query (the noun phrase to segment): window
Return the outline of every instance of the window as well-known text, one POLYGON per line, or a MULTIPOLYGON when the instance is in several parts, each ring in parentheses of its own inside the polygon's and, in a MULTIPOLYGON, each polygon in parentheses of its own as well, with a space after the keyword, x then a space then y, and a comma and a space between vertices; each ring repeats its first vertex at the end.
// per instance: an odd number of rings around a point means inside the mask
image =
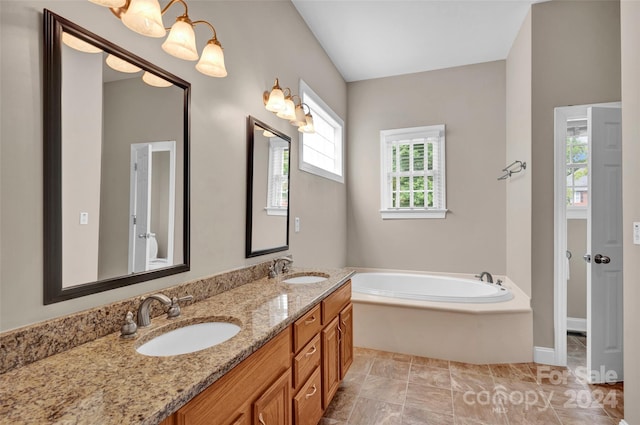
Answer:
POLYGON ((299 168, 304 171, 339 182, 344 183, 343 154, 343 135, 344 123, 313 91, 305 82, 300 80, 300 89, 302 102, 308 105, 314 118, 315 133, 301 133, 300 142, 300 151, 299 168))
POLYGON ((570 218, 586 218, 588 203, 588 138, 587 117, 583 118, 571 119, 567 120, 566 145, 566 183, 567 193, 566 197, 567 215, 570 218))
POLYGON ((444 218, 446 214, 445 177, 445 125, 440 125, 381 131, 381 214, 383 219, 432 218, 444 218))
POLYGON ((268 215, 279 215, 286 216, 288 204, 288 185, 289 163, 289 143, 279 138, 270 138, 269 143, 269 160, 267 206, 266 210, 268 215))

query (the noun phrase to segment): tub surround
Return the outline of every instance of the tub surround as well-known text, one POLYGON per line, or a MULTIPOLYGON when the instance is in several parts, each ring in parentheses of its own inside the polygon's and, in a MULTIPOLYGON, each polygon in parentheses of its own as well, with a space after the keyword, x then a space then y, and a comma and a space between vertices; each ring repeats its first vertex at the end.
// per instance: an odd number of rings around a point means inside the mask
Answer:
MULTIPOLYGON (((503 280, 503 285, 513 292, 514 298, 508 301, 496 303, 457 303, 437 302, 392 298, 353 292, 352 299, 354 307, 354 346, 476 364, 532 362, 533 356, 533 316, 529 297, 506 276, 493 276, 503 280)), ((450 275, 470 279, 474 275, 454 274, 450 275)), ((357 269, 361 271, 374 271, 371 269, 357 269)))
MULTIPOLYGON (((19 367, 20 362, 13 360, 13 369, 0 376, 0 393, 4 394, 0 410, 0 423, 15 424, 51 423, 154 424, 167 417, 304 314, 312 307, 346 282, 353 272, 345 269, 331 270, 308 270, 294 269, 288 274, 272 279, 262 277, 247 284, 248 276, 261 270, 262 265, 244 270, 195 282, 191 282, 161 291, 170 296, 180 296, 190 292, 198 302, 185 306, 180 317, 174 321, 163 316, 154 318, 150 327, 138 330, 138 339, 124 341, 114 329, 119 329, 127 311, 137 308, 139 298, 34 325, 3 335, 3 353, 10 354, 14 347, 35 343, 44 336, 53 347, 36 349, 29 359, 34 363, 19 367), (229 319, 242 324, 240 333, 226 342, 198 352, 172 357, 149 357, 138 354, 134 349, 164 326, 175 327, 177 323, 193 323, 203 318, 229 319), (94 335, 109 330, 113 333, 37 361, 31 359, 61 347, 56 341, 66 339, 62 336, 48 335, 59 330, 67 331, 69 336, 85 331, 94 335), (302 272, 309 273, 320 272, 327 273, 331 276, 321 283, 302 285, 285 285, 282 280, 302 272), (90 321, 102 316, 110 316, 108 325, 98 327, 90 321), (92 330, 86 331, 73 320, 91 323, 92 330), (227 285, 228 290, 213 296, 205 295, 227 285), (213 282, 219 282, 215 290, 207 287, 213 282), (4 340, 15 341, 13 346, 6 345, 4 340)), ((73 342, 78 343, 82 337, 76 336, 73 342)), ((159 310, 153 316, 161 314, 159 310)))

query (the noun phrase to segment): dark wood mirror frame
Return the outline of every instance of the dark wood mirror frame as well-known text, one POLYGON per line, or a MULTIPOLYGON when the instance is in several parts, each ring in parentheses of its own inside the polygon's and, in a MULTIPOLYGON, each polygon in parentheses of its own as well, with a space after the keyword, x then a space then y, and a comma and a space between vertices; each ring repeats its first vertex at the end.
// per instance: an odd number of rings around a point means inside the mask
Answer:
POLYGON ((253 191, 254 147, 255 142, 254 137, 254 132, 256 126, 268 131, 289 143, 289 153, 291 145, 291 138, 283 133, 251 116, 247 116, 247 123, 247 198, 246 221, 246 258, 250 258, 277 252, 289 250, 289 230, 290 208, 289 204, 290 194, 290 161, 291 155, 289 155, 289 189, 287 193, 286 241, 285 245, 273 247, 267 249, 253 250, 252 244, 253 228, 253 191))
POLYGON ((44 120, 43 157, 44 175, 43 187, 44 215, 44 305, 54 303, 183 272, 190 271, 190 240, 189 199, 190 83, 170 73, 69 21, 45 8, 43 21, 44 31, 44 120), (157 75, 183 90, 184 94, 183 123, 184 158, 183 167, 183 263, 160 269, 125 275, 63 289, 62 274, 62 176, 61 154, 62 150, 61 107, 61 66, 61 39, 63 31, 157 75))

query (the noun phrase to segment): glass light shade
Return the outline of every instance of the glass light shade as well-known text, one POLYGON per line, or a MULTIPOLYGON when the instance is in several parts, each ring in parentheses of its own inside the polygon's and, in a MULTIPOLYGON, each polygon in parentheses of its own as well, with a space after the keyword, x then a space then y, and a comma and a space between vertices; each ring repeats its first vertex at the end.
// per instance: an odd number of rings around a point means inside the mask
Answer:
POLYGON ((156 87, 168 87, 172 86, 172 83, 147 71, 143 74, 142 79, 143 81, 149 85, 156 87))
POLYGON ((97 4, 101 6, 113 8, 118 8, 122 7, 126 4, 126 0, 88 0, 91 2, 95 4, 97 4))
POLYGON ((278 117, 287 120, 291 121, 295 120, 296 116, 295 115, 295 105, 293 101, 290 96, 285 99, 285 108, 276 114, 278 117))
POLYGON ((226 77, 227 73, 224 62, 224 57, 222 48, 215 38, 211 40, 209 40, 203 51, 199 61, 196 66, 196 69, 203 74, 213 77, 226 77))
POLYGON ((68 33, 64 32, 62 34, 62 39, 63 43, 72 48, 79 51, 86 53, 101 53, 102 51, 101 49, 74 36, 68 33))
POLYGON ((263 136, 269 138, 276 137, 274 136, 276 135, 271 132, 267 130, 264 130, 263 132, 263 136))
POLYGON ((312 115, 309 113, 305 115, 306 121, 306 125, 302 126, 301 125, 298 129, 299 132, 308 133, 315 133, 315 129, 312 115))
POLYGON ((293 125, 298 127, 306 125, 306 117, 302 105, 297 105, 295 108, 295 119, 290 122, 293 125))
POLYGON ((158 0, 131 0, 128 9, 122 14, 121 19, 124 25, 133 31, 146 36, 158 38, 166 36, 166 31, 162 22, 161 9, 158 0))
POLYGON ((180 59, 194 61, 198 59, 198 53, 196 47, 195 35, 193 27, 191 23, 187 21, 178 19, 173 25, 166 40, 162 45, 162 49, 169 54, 180 59))
POLYGON ((116 56, 109 54, 105 60, 108 66, 117 71, 125 73, 135 73, 140 71, 142 69, 116 56))
POLYGON ((268 100, 265 106, 265 109, 271 112, 279 112, 284 109, 285 105, 285 101, 283 92, 280 88, 276 86, 272 90, 269 95, 268 100))

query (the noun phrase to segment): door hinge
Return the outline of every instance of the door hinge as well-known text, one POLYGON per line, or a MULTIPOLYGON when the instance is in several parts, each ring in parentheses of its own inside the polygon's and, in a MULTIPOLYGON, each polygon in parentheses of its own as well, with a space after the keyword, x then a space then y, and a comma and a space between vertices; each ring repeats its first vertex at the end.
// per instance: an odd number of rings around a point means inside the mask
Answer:
POLYGON ((134 171, 137 171, 138 169, 138 164, 136 161, 134 164, 134 171))
POLYGON ((137 219, 136 215, 133 215, 133 224, 136 225, 137 223, 137 219))

